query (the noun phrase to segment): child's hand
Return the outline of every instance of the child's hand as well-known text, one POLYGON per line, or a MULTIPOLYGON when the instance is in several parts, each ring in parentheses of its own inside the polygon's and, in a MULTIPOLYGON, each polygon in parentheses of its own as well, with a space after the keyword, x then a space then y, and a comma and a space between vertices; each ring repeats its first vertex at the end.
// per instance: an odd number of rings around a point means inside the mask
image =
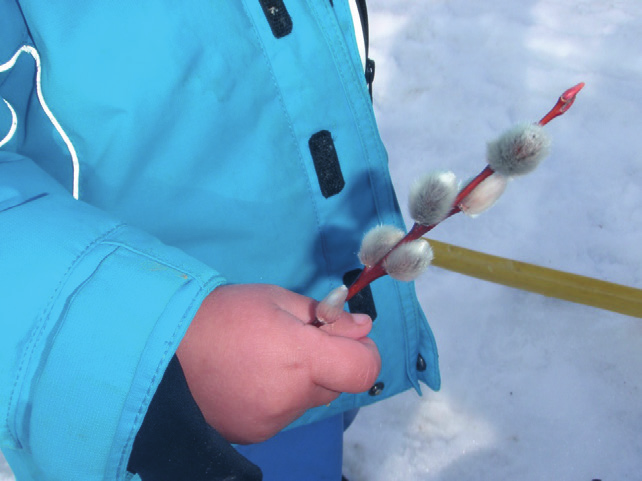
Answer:
POLYGON ((177 353, 193 396, 209 424, 232 443, 250 443, 262 441, 274 435, 310 408, 330 403, 342 392, 364 392, 375 383, 382 363, 377 348, 367 336, 373 324, 368 316, 345 313, 333 324, 319 328, 311 326, 316 301, 272 285, 248 284, 217 287, 203 302, 178 349, 177 353))

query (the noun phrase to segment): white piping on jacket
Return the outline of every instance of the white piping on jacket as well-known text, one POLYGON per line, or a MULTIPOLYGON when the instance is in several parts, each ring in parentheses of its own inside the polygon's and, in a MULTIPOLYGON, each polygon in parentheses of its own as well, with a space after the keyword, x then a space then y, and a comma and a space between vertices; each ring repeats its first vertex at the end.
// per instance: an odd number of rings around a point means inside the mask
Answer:
MULTIPOLYGON (((36 65, 36 88, 39 101, 43 110, 66 145, 70 153, 73 167, 73 186, 72 193, 74 198, 79 199, 79 163, 77 153, 70 139, 67 135, 58 121, 55 117, 45 101, 42 91, 41 80, 41 62, 40 55, 34 47, 27 45, 23 45, 13 56, 10 60, 0 65, 0 72, 7 71, 13 67, 22 53, 25 52, 29 54, 34 58, 36 65)), ((4 145, 14 134, 17 127, 17 117, 15 112, 11 105, 5 100, 5 102, 11 110, 13 118, 11 130, 4 139, 0 142, 0 146, 4 145)))
POLYGON ((357 4, 355 0, 351 0, 349 3, 350 10, 352 17, 355 33, 357 43, 359 52, 364 70, 366 61, 365 54, 365 44, 363 32, 363 27, 357 4))
POLYGON ((8 132, 4 138, 0 142, 0 148, 6 144, 12 138, 16 131, 17 127, 17 115, 14 108, 12 106, 8 101, 3 98, 2 99, 7 106, 11 112, 12 118, 11 126, 8 132))

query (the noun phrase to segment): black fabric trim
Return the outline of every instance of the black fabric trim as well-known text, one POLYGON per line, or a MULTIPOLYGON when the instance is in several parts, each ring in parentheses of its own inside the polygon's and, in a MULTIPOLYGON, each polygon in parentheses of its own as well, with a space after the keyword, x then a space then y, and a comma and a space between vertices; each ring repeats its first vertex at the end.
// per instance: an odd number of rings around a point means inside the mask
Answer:
POLYGON ((322 195, 326 198, 336 195, 344 188, 345 184, 334 143, 330 132, 325 129, 314 134, 309 140, 309 146, 317 176, 322 195))
POLYGON ((375 74, 375 61, 369 58, 369 21, 366 0, 356 0, 356 4, 360 19, 364 38, 365 54, 365 77, 371 99, 373 94, 373 85, 375 74))
MULTIPOLYGON (((347 302, 350 313, 363 313, 369 315, 373 321, 377 318, 377 312, 370 286, 366 286, 347 302)), ((353 283, 361 273, 363 269, 355 269, 344 274, 343 279, 344 285, 349 286, 353 283)))
POLYGON ((357 8, 359 14, 363 32, 364 37, 365 51, 366 58, 368 57, 369 51, 369 22, 367 9, 366 0, 356 0, 357 8))
MULTIPOLYGON (((369 23, 366 0, 355 0, 361 24, 361 29, 364 37, 365 55, 365 78, 371 99, 373 95, 373 85, 375 74, 375 61, 369 58, 369 23)), ((333 0, 329 0, 332 7, 333 5, 333 0)))
POLYGON ((259 481, 263 479, 260 469, 242 456, 219 434, 207 424, 190 392, 178 359, 175 355, 171 361, 152 400, 142 425, 136 437, 128 465, 128 471, 139 475, 143 481, 219 481, 229 479, 237 481, 259 481))
POLYGON ((281 38, 286 36, 292 32, 293 26, 292 18, 288 12, 283 1, 281 0, 258 0, 262 8, 273 34, 277 38, 281 38))

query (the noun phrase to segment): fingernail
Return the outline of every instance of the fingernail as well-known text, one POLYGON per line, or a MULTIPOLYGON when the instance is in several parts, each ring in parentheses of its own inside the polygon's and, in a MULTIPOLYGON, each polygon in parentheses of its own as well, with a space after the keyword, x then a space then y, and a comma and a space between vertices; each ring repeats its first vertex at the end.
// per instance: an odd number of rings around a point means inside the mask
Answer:
POLYGON ((359 325, 363 325, 367 324, 371 322, 371 320, 369 316, 365 314, 353 314, 353 319, 355 323, 359 325))

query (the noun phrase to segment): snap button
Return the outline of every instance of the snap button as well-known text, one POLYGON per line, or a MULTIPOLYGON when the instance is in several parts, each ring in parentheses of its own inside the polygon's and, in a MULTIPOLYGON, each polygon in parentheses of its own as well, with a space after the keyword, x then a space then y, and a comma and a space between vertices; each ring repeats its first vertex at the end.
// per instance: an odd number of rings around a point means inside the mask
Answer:
POLYGON ((384 383, 382 382, 377 382, 369 391, 369 395, 372 396, 377 396, 381 394, 384 388, 384 383))
POLYGON ((427 369, 427 365, 425 360, 420 353, 417 357, 416 368, 418 371, 422 372, 426 370, 427 369))
POLYGON ((373 59, 367 58, 365 64, 365 72, 366 82, 370 85, 373 83, 375 75, 375 63, 373 59))

